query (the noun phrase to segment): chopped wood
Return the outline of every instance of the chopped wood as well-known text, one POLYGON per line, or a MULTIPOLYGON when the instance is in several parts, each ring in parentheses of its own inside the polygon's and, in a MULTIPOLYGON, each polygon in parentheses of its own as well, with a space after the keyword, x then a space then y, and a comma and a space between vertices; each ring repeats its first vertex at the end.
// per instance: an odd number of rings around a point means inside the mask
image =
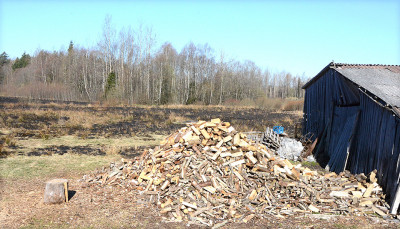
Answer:
POLYGON ((211 138, 211 137, 205 129, 201 129, 200 131, 202 135, 203 135, 206 140, 207 138, 207 140, 211 138))
POLYGON ((161 204, 161 208, 164 208, 169 205, 172 204, 173 201, 171 199, 167 199, 167 201, 166 202, 161 204))
POLYGON ((235 152, 237 153, 233 153, 231 157, 239 157, 243 156, 243 152, 235 152))
POLYGON ((217 143, 216 148, 220 148, 224 142, 225 141, 221 140, 217 143))
POLYGON ((258 159, 254 158, 252 151, 250 151, 246 153, 245 156, 254 164, 258 163, 257 162, 257 160, 258 159))
POLYGON ((216 192, 216 188, 215 188, 211 186, 205 186, 207 187, 203 187, 203 189, 213 194, 216 192))
POLYGON ((386 212, 385 214, 384 212, 373 205, 372 206, 372 210, 379 215, 383 217, 387 216, 386 212))
POLYGON ((374 184, 369 184, 365 192, 364 191, 363 197, 370 197, 371 194, 374 187, 374 184))
POLYGON ((278 218, 305 213, 334 214, 340 213, 344 214, 375 213, 382 217, 389 216, 386 209, 385 196, 377 183, 376 170, 367 175, 353 175, 346 171, 340 174, 332 173, 321 175, 316 171, 303 167, 300 163, 294 166, 289 160, 283 159, 276 155, 273 148, 260 144, 248 139, 245 134, 237 132, 230 124, 214 118, 211 122, 201 121, 190 124, 167 137, 158 148, 146 150, 139 157, 132 160, 123 160, 122 164, 114 163, 83 180, 94 185, 124 186, 141 195, 147 195, 148 202, 153 202, 160 206, 160 213, 165 214, 177 221, 191 221, 190 223, 203 224, 211 227, 213 222, 220 222, 213 226, 217 228, 238 220, 246 223, 256 216, 272 215, 278 218))
POLYGON ((170 182, 169 180, 166 180, 161 187, 161 190, 164 190, 169 186, 170 182))
POLYGON ((352 195, 357 198, 361 198, 362 196, 362 192, 360 191, 351 191, 352 195))
POLYGON ((371 183, 373 183, 377 182, 376 176, 376 172, 378 171, 375 170, 371 172, 369 176, 369 179, 371 183))
POLYGON ((346 191, 332 191, 330 194, 331 197, 340 197, 338 198, 343 197, 349 197, 349 193, 346 191))
POLYGON ((360 206, 369 206, 373 204, 374 203, 370 200, 368 200, 360 202, 360 206))
POLYGON ((249 200, 254 200, 257 195, 257 191, 256 190, 252 190, 251 194, 249 196, 249 200))
POLYGON ((218 124, 222 123, 220 122, 222 121, 218 118, 214 118, 216 119, 211 119, 211 123, 218 124))
POLYGON ((194 126, 191 126, 191 128, 196 135, 200 135, 201 134, 199 130, 194 126))
POLYGON ((234 134, 233 143, 235 146, 238 146, 240 142, 240 136, 241 135, 237 134, 235 136, 234 134))
POLYGON ((228 142, 232 140, 232 136, 228 135, 230 136, 228 136, 224 138, 223 137, 223 142, 228 142))
POLYGON ((250 221, 250 220, 254 218, 255 214, 251 214, 247 216, 243 219, 244 224, 245 223, 246 223, 250 221))
POLYGON ((238 179, 242 181, 243 180, 244 180, 243 176, 241 176, 239 172, 235 171, 232 172, 238 177, 238 179))
POLYGON ((164 208, 159 212, 162 214, 164 214, 168 212, 172 211, 172 207, 166 207, 168 208, 164 208))
POLYGON ((234 167, 238 165, 246 163, 244 159, 236 161, 235 161, 229 164, 232 166, 233 167, 234 167))
POLYGON ((183 200, 182 205, 183 205, 190 208, 195 209, 197 209, 197 206, 193 204, 189 204, 191 203, 185 202, 183 200))
POLYGON ((320 210, 316 207, 312 205, 309 205, 308 208, 309 209, 313 212, 319 212, 320 210))

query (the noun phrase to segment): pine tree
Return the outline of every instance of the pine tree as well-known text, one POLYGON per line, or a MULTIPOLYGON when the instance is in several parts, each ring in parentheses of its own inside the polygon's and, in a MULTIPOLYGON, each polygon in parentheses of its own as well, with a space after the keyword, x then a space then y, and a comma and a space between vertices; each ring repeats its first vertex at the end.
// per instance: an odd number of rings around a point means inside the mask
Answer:
POLYGON ((174 72, 171 66, 166 66, 162 67, 164 68, 163 74, 161 91, 160 104, 167 104, 171 102, 172 96, 171 88, 172 84, 171 80, 174 76, 174 72))
POLYGON ((73 41, 70 41, 69 47, 68 50, 68 55, 71 55, 73 52, 74 46, 73 41))
POLYGON ((5 74, 3 69, 3 65, 4 66, 10 62, 10 61, 7 54, 5 53, 7 52, 3 52, 0 56, 0 84, 4 83, 3 82, 4 77, 5 79, 5 74))
POLYGON ((110 72, 107 78, 106 86, 105 91, 105 97, 109 97, 108 96, 112 91, 114 91, 114 90, 116 86, 116 76, 115 72, 110 72))
POLYGON ((3 52, 0 56, 0 67, 4 66, 4 65, 9 63, 10 61, 6 52, 3 52))
POLYGON ((27 54, 24 52, 22 56, 20 57, 22 58, 16 58, 16 59, 12 66, 12 69, 15 70, 19 68, 23 68, 30 64, 31 58, 29 54, 27 54))

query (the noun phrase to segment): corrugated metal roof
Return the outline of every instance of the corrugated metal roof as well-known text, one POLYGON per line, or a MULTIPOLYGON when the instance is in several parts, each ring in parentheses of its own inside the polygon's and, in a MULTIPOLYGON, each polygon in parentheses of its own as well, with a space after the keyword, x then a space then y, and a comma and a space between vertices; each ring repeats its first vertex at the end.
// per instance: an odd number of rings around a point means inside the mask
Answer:
POLYGON ((334 63, 332 62, 327 66, 315 77, 308 82, 303 88, 306 88, 310 85, 321 76, 323 72, 324 72, 330 68, 334 69, 347 78, 358 85, 367 90, 389 104, 396 107, 400 107, 400 65, 388 65, 366 64, 354 64, 334 63))

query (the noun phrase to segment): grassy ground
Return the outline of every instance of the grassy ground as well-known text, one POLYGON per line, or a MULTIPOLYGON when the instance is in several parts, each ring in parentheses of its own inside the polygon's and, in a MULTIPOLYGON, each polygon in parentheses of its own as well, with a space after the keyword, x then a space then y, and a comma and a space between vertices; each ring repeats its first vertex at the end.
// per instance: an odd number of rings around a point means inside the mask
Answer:
POLYGON ((17 144, 26 149, 43 148, 50 146, 58 146, 62 145, 75 146, 100 145, 119 146, 127 147, 140 146, 159 144, 159 142, 166 136, 162 135, 157 135, 156 134, 146 137, 118 137, 106 138, 102 137, 86 139, 83 139, 76 136, 68 135, 47 139, 23 139, 19 140, 17 144))
MULTIPOLYGON (((183 126, 186 121, 218 117, 229 122, 239 131, 263 131, 267 126, 284 125, 286 130, 293 130, 294 125, 301 116, 301 112, 272 112, 260 109, 246 107, 198 106, 170 106, 150 107, 146 106, 126 107, 110 107, 91 105, 55 104, 8 103, 0 105, 0 157, 2 152, 5 157, 0 159, 0 228, 161 228, 185 228, 189 226, 184 223, 165 223, 156 206, 150 205, 134 190, 117 185, 109 186, 91 186, 79 181, 81 177, 114 161, 119 161, 129 153, 134 156, 144 148, 159 144, 161 139, 183 126), (65 178, 69 180, 70 190, 75 192, 69 203, 58 205, 45 205, 43 201, 44 183, 52 178, 65 178), (100 150, 103 154, 94 156, 90 153, 100 150), (26 156, 35 151, 39 156, 26 156)), ((326 219, 315 217, 288 217, 284 219, 269 216, 262 219, 257 217, 247 224, 235 223, 226 225, 225 228, 375 228, 399 227, 397 225, 376 217, 354 216, 333 216, 326 219)))
POLYGON ((72 190, 77 190, 77 180, 84 174, 94 170, 108 165, 113 161, 117 161, 122 158, 118 155, 94 156, 87 155, 65 154, 63 155, 41 156, 13 156, 0 159, 0 224, 2 228, 16 228, 20 227, 33 228, 69 228, 72 226, 62 222, 57 222, 50 216, 58 216, 65 213, 54 213, 60 210, 64 211, 68 211, 68 205, 60 206, 47 206, 42 203, 42 199, 45 181, 55 178, 65 178, 69 180, 72 190))
POLYGON ((114 154, 112 150, 122 149, 128 147, 150 146, 157 145, 166 136, 162 135, 153 134, 146 137, 141 136, 129 137, 111 137, 109 138, 101 137, 86 139, 71 135, 68 135, 46 139, 36 139, 32 138, 16 140, 15 143, 19 147, 18 151, 26 153, 40 149, 57 146, 65 146, 74 147, 78 146, 101 147, 106 148, 106 154, 114 154))
POLYGON ((0 177, 3 179, 13 179, 11 180, 19 179, 26 180, 36 178, 54 177, 54 176, 66 174, 74 176, 86 172, 91 171, 97 168, 108 165, 112 161, 117 160, 121 157, 117 155, 97 156, 70 154, 65 154, 63 155, 41 156, 14 156, 0 159, 0 177))

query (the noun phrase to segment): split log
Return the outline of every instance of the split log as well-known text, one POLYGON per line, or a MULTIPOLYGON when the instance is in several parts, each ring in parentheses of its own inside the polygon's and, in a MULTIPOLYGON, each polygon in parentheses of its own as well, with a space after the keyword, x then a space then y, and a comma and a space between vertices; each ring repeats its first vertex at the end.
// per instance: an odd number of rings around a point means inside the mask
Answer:
POLYGON ((44 203, 50 204, 54 204, 68 202, 68 180, 66 179, 55 179, 51 180, 46 182, 46 183, 44 195, 44 203))

